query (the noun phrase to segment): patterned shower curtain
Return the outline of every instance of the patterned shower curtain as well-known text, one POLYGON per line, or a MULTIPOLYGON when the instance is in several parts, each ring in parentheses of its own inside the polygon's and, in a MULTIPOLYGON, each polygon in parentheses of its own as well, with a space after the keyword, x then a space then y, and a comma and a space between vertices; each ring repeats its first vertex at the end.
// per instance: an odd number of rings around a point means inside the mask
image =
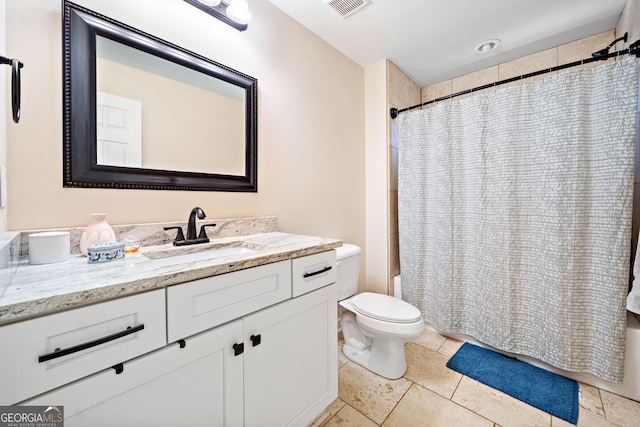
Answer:
POLYGON ((635 58, 627 58, 593 68, 561 73, 547 78, 400 115, 396 120, 399 134, 399 203, 400 257, 403 297, 421 310, 426 320, 442 332, 467 334, 488 345, 512 353, 528 355, 565 370, 591 373, 610 382, 622 382, 626 320, 625 300, 628 289, 637 98, 637 67, 635 58))

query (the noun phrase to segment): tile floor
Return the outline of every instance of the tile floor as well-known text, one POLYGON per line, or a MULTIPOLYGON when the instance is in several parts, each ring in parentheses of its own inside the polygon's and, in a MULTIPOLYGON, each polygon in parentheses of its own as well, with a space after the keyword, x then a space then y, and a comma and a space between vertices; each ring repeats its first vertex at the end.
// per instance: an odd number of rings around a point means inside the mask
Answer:
MULTIPOLYGON (((406 353, 408 368, 404 376, 396 380, 388 380, 372 373, 346 358, 342 352, 343 339, 339 336, 339 397, 310 426, 317 427, 351 426, 355 427, 386 426, 408 427, 413 426, 478 426, 497 427, 520 426, 568 427, 572 425, 447 368, 445 364, 463 343, 426 330, 420 339, 406 345, 406 353)), ((613 426, 640 426, 640 403, 582 383, 580 387, 580 409, 578 427, 613 426)))

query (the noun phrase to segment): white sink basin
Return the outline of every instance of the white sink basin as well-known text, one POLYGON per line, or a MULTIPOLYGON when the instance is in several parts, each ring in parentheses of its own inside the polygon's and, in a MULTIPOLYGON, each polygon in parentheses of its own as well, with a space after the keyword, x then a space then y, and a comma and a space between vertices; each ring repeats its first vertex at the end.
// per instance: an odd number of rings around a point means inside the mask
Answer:
POLYGON ((206 260, 210 260, 218 258, 241 254, 257 252, 257 250, 244 247, 239 246, 235 247, 230 247, 218 249, 201 251, 179 255, 162 257, 163 258, 155 258, 154 261, 155 265, 162 266, 172 266, 174 265, 206 260))

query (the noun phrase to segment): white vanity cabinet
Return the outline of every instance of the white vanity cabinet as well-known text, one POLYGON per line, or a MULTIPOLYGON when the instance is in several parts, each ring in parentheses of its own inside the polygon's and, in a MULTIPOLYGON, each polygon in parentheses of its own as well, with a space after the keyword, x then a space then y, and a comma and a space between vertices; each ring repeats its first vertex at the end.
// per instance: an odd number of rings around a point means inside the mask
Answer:
MULTIPOLYGON (((168 288, 104 303, 106 305, 131 299, 132 303, 160 311, 159 322, 162 328, 162 340, 132 356, 123 356, 115 362, 111 359, 97 369, 92 365, 74 378, 48 385, 47 392, 36 396, 40 389, 22 398, 21 405, 64 405, 65 425, 70 426, 252 426, 261 427, 306 426, 337 397, 337 296, 335 251, 321 253, 260 266, 173 286, 168 288), (84 375, 90 368, 92 375, 84 375)), ((83 311, 85 315, 101 304, 61 313, 66 314, 83 311)), ((35 320, 45 321, 52 315, 35 320)))
POLYGON ((170 341, 213 327, 217 330, 223 322, 239 318, 242 322, 242 338, 227 343, 243 363, 243 376, 238 381, 243 384, 244 424, 209 424, 205 421, 189 425, 240 425, 262 427, 305 426, 337 397, 337 317, 336 262, 334 250, 322 253, 266 265, 228 274, 195 281, 167 289, 168 331, 170 341), (302 295, 292 299, 292 294, 302 295))
POLYGON ((250 426, 261 427, 306 426, 337 397, 337 338, 330 330, 336 326, 336 285, 332 284, 298 298, 292 299, 172 344, 164 348, 122 364, 121 374, 109 369, 22 403, 30 405, 64 405, 65 425, 69 427, 102 426, 172 427, 177 426, 250 426))
POLYGON ((153 350, 166 346, 165 291, 161 289, 79 308, 0 327, 0 405, 11 405, 153 350))
POLYGON ((242 322, 238 320, 179 342, 171 344, 157 351, 123 363, 119 374, 113 369, 109 369, 22 403, 28 405, 64 405, 65 427, 110 427, 133 426, 139 427, 210 426, 243 426, 243 367, 242 358, 236 357, 230 344, 242 339, 242 322))

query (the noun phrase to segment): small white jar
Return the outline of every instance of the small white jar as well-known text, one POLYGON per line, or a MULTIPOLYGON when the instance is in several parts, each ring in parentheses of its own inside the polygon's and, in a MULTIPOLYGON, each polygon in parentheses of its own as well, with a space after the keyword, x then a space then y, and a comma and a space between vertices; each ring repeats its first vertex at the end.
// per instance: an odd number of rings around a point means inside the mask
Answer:
POLYGON ((70 232, 42 232, 29 235, 29 260, 30 264, 47 264, 67 261, 70 256, 70 232))

